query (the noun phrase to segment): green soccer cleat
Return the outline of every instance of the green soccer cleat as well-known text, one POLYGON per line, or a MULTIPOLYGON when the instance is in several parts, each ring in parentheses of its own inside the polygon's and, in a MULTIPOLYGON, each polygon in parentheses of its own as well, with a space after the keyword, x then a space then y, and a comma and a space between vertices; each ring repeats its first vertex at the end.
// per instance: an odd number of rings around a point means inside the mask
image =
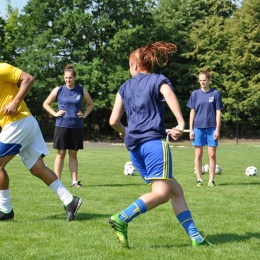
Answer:
POLYGON ((208 187, 212 187, 216 186, 215 181, 212 181, 208 182, 208 187))
POLYGON ((196 186, 198 187, 203 186, 203 182, 201 181, 197 181, 196 186))
POLYGON ((123 247, 128 248, 129 248, 128 240, 127 235, 127 233, 128 223, 122 222, 119 218, 119 214, 115 214, 110 217, 109 222, 111 226, 116 232, 117 239, 118 241, 123 247))
POLYGON ((200 242, 198 242, 195 238, 191 238, 191 246, 193 247, 204 246, 202 245, 209 246, 213 246, 213 244, 211 243, 204 237, 202 241, 200 242))

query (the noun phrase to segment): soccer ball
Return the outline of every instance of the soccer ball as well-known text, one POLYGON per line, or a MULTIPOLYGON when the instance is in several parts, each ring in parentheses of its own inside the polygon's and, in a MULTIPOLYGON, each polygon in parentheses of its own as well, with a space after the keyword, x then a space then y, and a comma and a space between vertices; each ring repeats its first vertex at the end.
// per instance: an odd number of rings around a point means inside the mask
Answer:
POLYGON ((209 164, 205 164, 207 165, 204 165, 204 169, 205 173, 209 173, 209 164))
POLYGON ((220 175, 222 172, 222 170, 220 166, 218 165, 216 165, 215 169, 215 173, 216 175, 220 175))
POLYGON ((253 176, 257 176, 258 174, 258 169, 257 168, 253 166, 249 166, 248 168, 247 166, 245 173, 248 177, 253 176))
POLYGON ((133 162, 126 162, 124 166, 124 175, 134 175, 136 170, 135 169, 135 168, 132 163, 133 162))
MULTIPOLYGON (((202 174, 206 173, 205 172, 204 166, 202 166, 202 174)), ((196 174, 195 167, 194 168, 194 174, 196 174)))
POLYGON ((47 168, 48 166, 48 165, 45 161, 44 164, 47 168))

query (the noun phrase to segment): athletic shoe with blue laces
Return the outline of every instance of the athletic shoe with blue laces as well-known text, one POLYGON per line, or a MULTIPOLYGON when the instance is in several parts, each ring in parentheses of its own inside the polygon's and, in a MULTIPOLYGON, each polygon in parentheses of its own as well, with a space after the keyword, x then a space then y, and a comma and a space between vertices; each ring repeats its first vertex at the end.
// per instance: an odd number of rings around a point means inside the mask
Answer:
POLYGON ((195 238, 191 238, 191 246, 193 247, 204 246, 202 245, 209 246, 213 246, 213 244, 211 243, 204 237, 201 242, 198 242, 195 238))
POLYGON ((111 226, 116 232, 117 239, 118 241, 123 247, 128 248, 129 248, 129 246, 127 234, 128 223, 122 222, 119 218, 119 214, 115 214, 110 217, 109 222, 111 226))

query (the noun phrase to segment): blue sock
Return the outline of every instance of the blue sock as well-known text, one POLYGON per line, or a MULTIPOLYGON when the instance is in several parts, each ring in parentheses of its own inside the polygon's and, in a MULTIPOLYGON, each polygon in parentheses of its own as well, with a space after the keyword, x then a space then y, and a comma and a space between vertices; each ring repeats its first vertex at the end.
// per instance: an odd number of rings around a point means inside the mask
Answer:
POLYGON ((127 223, 131 221, 134 218, 141 214, 147 212, 146 205, 142 199, 137 199, 136 201, 127 208, 120 213, 119 218, 122 221, 127 223))
POLYGON ((191 211, 187 210, 182 212, 177 216, 177 218, 182 225, 185 230, 187 233, 191 238, 195 238, 198 242, 201 242, 203 238, 198 231, 195 225, 190 212, 191 211))

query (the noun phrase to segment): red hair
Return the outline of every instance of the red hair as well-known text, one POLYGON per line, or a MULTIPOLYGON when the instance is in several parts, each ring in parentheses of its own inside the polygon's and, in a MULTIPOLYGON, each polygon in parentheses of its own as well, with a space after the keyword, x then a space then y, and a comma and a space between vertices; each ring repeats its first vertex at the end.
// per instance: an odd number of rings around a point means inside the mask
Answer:
POLYGON ((175 44, 163 42, 164 41, 160 41, 152 44, 147 44, 146 46, 138 48, 130 54, 130 59, 136 62, 138 65, 141 71, 145 71, 150 72, 154 69, 155 64, 160 65, 158 66, 165 65, 168 63, 168 56, 169 54, 173 54, 177 52, 177 47, 175 44))

